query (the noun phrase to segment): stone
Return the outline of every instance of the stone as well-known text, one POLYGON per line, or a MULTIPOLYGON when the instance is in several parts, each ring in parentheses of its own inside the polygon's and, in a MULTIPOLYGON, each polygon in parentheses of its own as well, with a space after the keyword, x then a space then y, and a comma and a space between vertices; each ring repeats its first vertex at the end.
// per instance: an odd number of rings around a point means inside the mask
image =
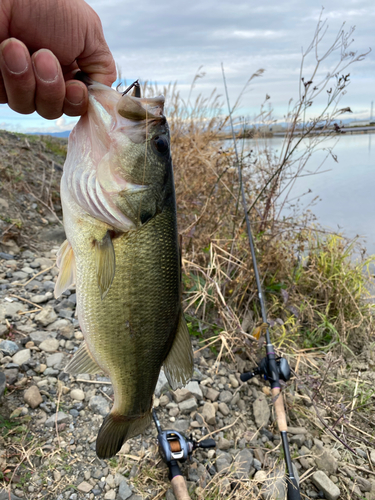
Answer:
POLYGON ((37 295, 32 296, 30 300, 34 303, 38 304, 43 303, 48 301, 51 297, 50 297, 46 294, 43 295, 39 294, 37 295))
POLYGON ((56 321, 52 323, 47 326, 47 330, 52 331, 50 330, 60 331, 63 336, 70 339, 73 335, 74 330, 73 326, 69 320, 65 319, 57 319, 56 321), (71 333, 69 337, 66 337, 63 332, 65 331, 66 327, 70 332, 71 333))
POLYGON ((19 352, 19 346, 14 342, 8 340, 4 340, 0 342, 0 349, 3 353, 4 355, 13 356, 18 350, 19 352))
POLYGON ((29 360, 31 356, 31 353, 30 349, 25 349, 18 351, 12 358, 13 363, 18 364, 16 365, 21 365, 25 363, 29 360))
POLYGON ((222 473, 222 472, 226 473, 229 469, 231 464, 231 457, 228 453, 221 451, 216 460, 215 466, 218 473, 222 473))
POLYGON ((236 457, 234 461, 235 464, 236 476, 239 479, 248 479, 250 470, 254 460, 253 455, 249 449, 245 448, 246 449, 241 450, 236 457))
POLYGON ((221 450, 227 450, 231 448, 231 442, 225 438, 221 437, 220 437, 217 444, 217 448, 221 450))
POLYGON ((263 500, 285 500, 286 496, 286 486, 284 469, 279 467, 269 473, 261 470, 255 473, 254 479, 262 483, 261 490, 261 496, 263 500))
POLYGON ((199 401, 203 399, 203 394, 200 385, 197 381, 190 381, 185 387, 186 391, 187 390, 199 401))
POLYGON ((308 432, 306 428, 302 427, 288 427, 287 431, 289 435, 290 434, 297 434, 295 435, 303 434, 307 434, 308 432))
POLYGON ((54 481, 57 482, 61 480, 61 472, 56 469, 53 471, 54 481))
POLYGON ((11 318, 20 312, 23 312, 27 310, 27 306, 18 302, 5 302, 0 305, 0 321, 4 321, 5 317, 9 317, 11 318))
POLYGON ((208 388, 205 396, 207 400, 208 398, 211 402, 215 402, 218 398, 220 394, 219 391, 216 390, 212 388, 208 388))
POLYGON ((155 390, 155 394, 158 398, 164 390, 168 389, 169 385, 163 369, 160 372, 158 380, 156 386, 155 390))
POLYGON ((172 423, 172 429, 183 433, 187 431, 189 427, 189 422, 188 420, 180 419, 172 423))
POLYGON ((53 338, 47 338, 47 339, 40 343, 39 348, 43 351, 48 353, 52 353, 57 351, 59 347, 59 342, 57 339, 53 338))
POLYGON ((263 394, 259 394, 255 400, 253 404, 253 411, 254 417, 257 427, 265 427, 268 423, 271 415, 269 406, 267 402, 266 396, 263 394))
POLYGON ((223 416, 228 416, 230 412, 229 408, 228 408, 227 404, 222 402, 223 403, 219 403, 218 408, 220 412, 221 412, 223 416))
POLYGON ((78 485, 77 490, 83 493, 89 493, 93 488, 93 486, 87 482, 85 481, 83 481, 78 485))
POLYGON ((51 333, 46 331, 38 331, 40 330, 33 332, 30 333, 30 337, 31 341, 33 341, 36 346, 38 346, 44 341, 48 338, 51 337, 51 333))
POLYGON ((183 389, 178 389, 172 394, 173 396, 174 401, 178 404, 192 397, 192 393, 188 390, 185 388, 181 388, 183 389))
POLYGON ((37 386, 33 385, 25 391, 24 396, 24 401, 33 409, 34 409, 40 405, 43 401, 43 399, 41 395, 37 386))
POLYGON ((4 372, 0 372, 0 401, 3 396, 6 388, 6 377, 4 372))
POLYGON ((52 306, 46 306, 40 313, 35 316, 35 321, 40 322, 43 326, 47 326, 57 320, 57 315, 54 310, 52 306))
POLYGON ((23 500, 18 496, 11 492, 9 497, 9 491, 4 489, 1 489, 0 492, 0 500, 23 500))
POLYGON ((37 267, 41 267, 44 269, 45 269, 54 265, 54 261, 51 260, 51 259, 44 257, 38 257, 32 262, 38 265, 37 266, 37 267))
POLYGON ((131 497, 132 493, 132 491, 129 486, 124 476, 119 485, 118 494, 119 499, 122 500, 126 500, 131 497))
POLYGON ((207 424, 211 425, 215 425, 216 423, 216 412, 214 404, 206 402, 203 407, 202 412, 202 416, 207 424))
POLYGON ((220 392, 219 401, 227 404, 230 402, 231 402, 233 395, 230 391, 226 390, 220 392))
POLYGON ((10 369, 5 369, 4 372, 6 379, 6 383, 9 385, 13 385, 16 380, 17 380, 18 373, 18 369, 14 368, 10 369))
POLYGON ((181 413, 186 414, 188 414, 197 409, 197 403, 195 398, 194 397, 190 397, 192 398, 186 400, 182 402, 178 405, 181 412, 181 413))
POLYGON ((230 374, 229 376, 229 380, 231 384, 231 385, 234 389, 238 388, 239 384, 239 383, 236 377, 234 376, 236 375, 230 374))
POLYGON ((340 492, 339 488, 335 485, 323 471, 319 470, 313 474, 311 479, 314 484, 318 489, 323 491, 326 499, 329 500, 336 500, 340 497, 340 492))
POLYGON ((70 395, 73 400, 82 401, 86 398, 85 397, 84 391, 83 391, 80 389, 73 389, 72 391, 71 389, 70 395))
POLYGON ((115 500, 116 496, 116 494, 115 490, 112 489, 108 491, 105 494, 104 499, 107 500, 115 500))
POLYGON ((289 439, 290 444, 296 444, 298 447, 299 448, 302 446, 306 439, 306 436, 303 434, 295 434, 297 435, 292 435, 289 439))
POLYGON ((61 411, 58 411, 57 416, 54 414, 48 418, 45 422, 45 426, 48 427, 54 427, 55 425, 56 420, 58 424, 65 423, 69 423, 71 418, 71 416, 61 411))
POLYGON ((109 413, 110 408, 107 400, 101 396, 92 396, 89 402, 89 406, 94 413, 99 413, 100 415, 105 416, 109 413))
POLYGON ((324 448, 320 445, 317 444, 312 448, 312 452, 314 456, 315 462, 319 470, 323 470, 330 475, 336 473, 338 468, 338 463, 337 461, 330 452, 330 451, 324 448))
POLYGON ((64 354, 59 352, 58 352, 47 357, 46 360, 47 367, 51 367, 56 369, 60 369, 62 365, 64 357, 64 354))

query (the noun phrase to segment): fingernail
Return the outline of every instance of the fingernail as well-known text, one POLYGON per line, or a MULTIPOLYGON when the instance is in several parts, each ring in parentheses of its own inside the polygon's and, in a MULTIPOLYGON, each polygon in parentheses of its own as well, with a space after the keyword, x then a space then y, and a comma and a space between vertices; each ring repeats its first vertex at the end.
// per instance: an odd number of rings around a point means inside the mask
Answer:
POLYGON ((76 105, 80 104, 84 99, 85 93, 84 94, 84 89, 78 84, 71 83, 73 84, 68 84, 66 87, 66 98, 71 104, 76 105))
POLYGON ((20 43, 13 39, 8 39, 3 45, 2 50, 2 54, 4 62, 7 68, 11 73, 16 74, 22 74, 27 70, 28 66, 28 60, 25 47, 20 43))
POLYGON ((46 82, 52 82, 57 79, 59 71, 58 70, 58 63, 56 59, 50 51, 45 49, 41 49, 34 55, 33 60, 34 69, 38 77, 42 80, 46 82))

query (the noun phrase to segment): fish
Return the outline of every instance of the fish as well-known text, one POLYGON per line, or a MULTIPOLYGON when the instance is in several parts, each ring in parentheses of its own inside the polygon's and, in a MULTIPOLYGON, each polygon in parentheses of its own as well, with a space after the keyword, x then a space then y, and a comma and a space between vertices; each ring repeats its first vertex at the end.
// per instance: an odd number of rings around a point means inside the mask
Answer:
POLYGON ((182 310, 181 257, 177 221, 175 192, 170 144, 170 132, 164 112, 164 97, 140 98, 139 86, 126 95, 82 75, 81 79, 87 84, 89 96, 88 112, 80 118, 69 137, 68 149, 61 182, 61 198, 66 239, 56 255, 59 272, 55 287, 56 299, 74 283, 76 287, 78 321, 85 340, 66 367, 65 372, 74 375, 81 373, 104 373, 110 378, 114 393, 113 407, 104 419, 96 440, 96 454, 103 459, 113 457, 128 439, 142 433, 150 423, 154 392, 162 365, 172 390, 185 385, 193 375, 193 356, 189 332, 182 310))

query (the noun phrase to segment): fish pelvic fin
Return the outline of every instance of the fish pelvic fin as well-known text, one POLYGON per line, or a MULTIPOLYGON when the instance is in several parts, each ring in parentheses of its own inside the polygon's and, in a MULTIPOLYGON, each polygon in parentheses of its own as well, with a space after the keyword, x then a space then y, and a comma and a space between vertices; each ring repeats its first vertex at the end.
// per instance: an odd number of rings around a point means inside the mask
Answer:
POLYGON ((54 294, 55 298, 60 297, 63 292, 67 290, 70 286, 74 284, 76 280, 76 264, 73 250, 67 239, 61 246, 58 252, 57 257, 57 265, 59 269, 59 273, 58 278, 55 285, 54 294))
POLYGON ((105 418, 97 436, 96 445, 96 450, 97 456, 101 459, 106 459, 115 455, 120 450, 122 446, 128 439, 141 433, 150 425, 152 417, 151 414, 151 410, 139 418, 120 415, 114 412, 110 412, 105 418))
POLYGON ((181 311, 177 332, 171 349, 164 363, 164 370, 169 384, 173 390, 183 386, 190 380, 193 374, 193 355, 189 331, 184 317, 181 311))
POLYGON ((102 301, 104 299, 112 284, 115 273, 115 253, 112 240, 108 230, 102 241, 95 240, 94 244, 95 246, 95 261, 98 285, 102 301))
POLYGON ((88 349, 87 345, 84 341, 73 357, 68 364, 64 369, 64 372, 74 375, 81 374, 79 373, 92 374, 100 373, 103 371, 96 362, 88 349))

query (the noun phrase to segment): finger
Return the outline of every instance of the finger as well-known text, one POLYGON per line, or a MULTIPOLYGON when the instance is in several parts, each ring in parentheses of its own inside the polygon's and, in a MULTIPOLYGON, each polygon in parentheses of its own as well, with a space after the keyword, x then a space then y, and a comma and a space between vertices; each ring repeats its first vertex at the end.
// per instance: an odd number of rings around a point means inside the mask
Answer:
POLYGON ((6 94, 7 101, 9 105, 14 111, 25 114, 29 114, 35 111, 34 99, 35 85, 35 79, 30 57, 29 53, 25 45, 20 41, 14 38, 11 38, 4 41, 0 44, 0 67, 6 94))
POLYGON ((65 84, 61 67, 56 57, 50 50, 45 49, 41 49, 32 55, 32 62, 34 70, 36 83, 35 102, 35 106, 38 113, 43 117, 47 119, 55 119, 61 116, 65 94, 65 84))
POLYGON ((73 80, 66 82, 66 91, 65 98, 63 106, 63 111, 66 115, 71 116, 79 116, 83 114, 87 111, 88 101, 88 96, 87 87, 82 82, 73 80))

